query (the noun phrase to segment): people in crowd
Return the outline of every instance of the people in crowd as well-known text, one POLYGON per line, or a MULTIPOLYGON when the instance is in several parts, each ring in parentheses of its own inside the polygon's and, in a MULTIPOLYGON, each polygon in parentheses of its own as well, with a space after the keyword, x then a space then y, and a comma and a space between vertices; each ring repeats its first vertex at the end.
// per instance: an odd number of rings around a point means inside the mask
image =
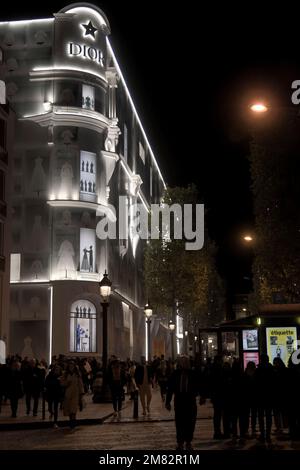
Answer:
POLYGON ((222 430, 221 430, 223 415, 224 417, 224 372, 222 362, 222 356, 218 355, 214 357, 214 361, 211 367, 211 371, 208 377, 207 390, 208 388, 208 395, 211 399, 213 407, 213 419, 214 435, 214 439, 222 439, 223 437, 222 430))
POLYGON ((103 373, 99 371, 99 372, 96 373, 96 376, 93 382, 92 386, 93 398, 92 396, 93 403, 100 403, 101 401, 101 395, 103 383, 103 373))
POLYGON ((241 392, 242 396, 241 405, 241 438, 244 439, 249 436, 249 432, 250 422, 251 420, 251 432, 250 437, 255 439, 256 435, 257 413, 257 402, 256 397, 255 376, 256 366, 253 361, 249 361, 244 372, 242 379, 242 385, 241 392))
POLYGON ((134 362, 132 361, 130 361, 126 364, 128 364, 127 375, 127 392, 130 396, 130 400, 132 400, 134 399, 134 395, 137 391, 137 386, 135 380, 135 374, 136 366, 134 362))
POLYGON ((123 368, 119 359, 115 358, 110 362, 108 369, 108 383, 111 391, 113 407, 115 416, 120 416, 122 405, 124 391, 124 387, 126 380, 125 372, 123 368))
POLYGON ((196 362, 189 365, 181 357, 176 361, 156 356, 153 361, 146 362, 143 356, 139 364, 130 360, 120 361, 116 356, 112 356, 107 371, 104 371, 98 358, 69 358, 62 355, 54 356, 48 368, 46 361, 22 358, 17 355, 8 357, 6 364, 0 365, 0 399, 3 403, 2 414, 6 403, 6 398, 10 400, 11 416, 15 418, 24 409, 20 405, 20 398, 24 397, 25 411, 37 416, 41 392, 46 391, 43 397, 48 401, 49 417, 57 427, 60 403, 65 415, 69 416, 71 429, 75 427, 77 410, 83 407, 83 394, 90 390, 92 384, 93 397, 91 401, 99 404, 102 400, 103 373, 109 382, 115 414, 119 414, 124 401, 124 388, 127 383, 127 393, 132 398, 139 391, 143 415, 149 414, 154 379, 160 388, 160 397, 169 407, 172 397, 174 398, 178 443, 178 448, 182 448, 183 443, 191 449, 195 418, 195 411, 193 394, 186 382, 192 386, 195 377, 198 384, 197 393, 211 400, 213 407, 213 438, 218 439, 229 439, 241 445, 249 438, 259 438, 261 443, 271 443, 272 424, 277 438, 288 429, 291 440, 300 440, 300 405, 298 397, 298 391, 300 387, 300 366, 290 360, 287 368, 278 356, 270 364, 267 355, 261 355, 259 365, 249 361, 244 372, 239 360, 217 355, 200 368, 196 362), (259 436, 257 436, 257 420, 259 425, 259 436), (84 390, 84 380, 87 384, 84 390))
POLYGON ((273 361, 274 377, 273 404, 273 412, 275 428, 275 434, 280 435, 287 426, 287 403, 289 398, 288 396, 286 384, 287 382, 287 369, 283 361, 280 357, 275 357, 273 361))
POLYGON ((49 417, 51 420, 53 417, 54 428, 58 428, 58 411, 59 405, 62 400, 63 395, 62 392, 62 387, 61 383, 60 378, 62 374, 62 369, 57 363, 50 371, 45 380, 45 385, 46 397, 48 404, 48 408, 50 416, 49 417))
POLYGON ((17 360, 13 360, 11 363, 8 375, 8 385, 7 390, 10 401, 11 411, 11 418, 17 418, 18 404, 19 399, 23 396, 22 380, 21 371, 21 365, 17 360))
POLYGON ((69 416, 70 424, 70 429, 74 430, 76 426, 76 415, 78 411, 82 406, 82 398, 84 394, 84 389, 82 381, 79 370, 74 361, 69 361, 66 369, 61 379, 61 384, 64 388, 63 412, 65 416, 69 416))
POLYGON ((174 395, 175 422, 176 428, 177 450, 184 450, 184 443, 186 446, 186 450, 191 452, 197 412, 196 398, 200 391, 199 379, 195 371, 190 368, 189 357, 183 356, 178 359, 178 367, 172 374, 168 382, 167 390, 166 403, 165 405, 168 410, 171 410, 171 401, 174 395))
POLYGON ((26 412, 28 416, 31 412, 32 400, 33 402, 33 416, 37 416, 39 401, 40 396, 42 391, 45 377, 45 369, 39 367, 37 362, 35 359, 31 359, 28 361, 24 361, 21 370, 22 374, 22 378, 24 389, 26 401, 26 412))
POLYGON ((260 432, 259 440, 263 442, 271 443, 272 412, 274 401, 274 389, 275 379, 273 366, 270 364, 268 355, 262 354, 260 357, 260 362, 255 372, 256 388, 256 395, 258 411, 259 430, 260 432))
POLYGON ((150 414, 150 405, 152 397, 153 375, 152 369, 151 369, 150 365, 146 363, 146 359, 143 355, 141 358, 141 364, 138 364, 135 371, 135 381, 138 387, 143 411, 143 415, 150 414))
POLYGON ((156 370, 156 379, 158 383, 160 390, 161 397, 163 404, 165 401, 167 390, 167 386, 168 380, 170 376, 170 371, 167 363, 163 357, 158 366, 156 370))

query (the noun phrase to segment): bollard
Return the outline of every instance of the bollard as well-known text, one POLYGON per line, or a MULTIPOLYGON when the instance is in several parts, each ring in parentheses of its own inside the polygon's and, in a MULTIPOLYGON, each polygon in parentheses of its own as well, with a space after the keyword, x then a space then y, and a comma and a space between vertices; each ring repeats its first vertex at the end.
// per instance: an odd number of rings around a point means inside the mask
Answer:
POLYGON ((45 393, 43 390, 42 395, 42 420, 45 420, 45 393))
POLYGON ((133 418, 136 419, 138 418, 138 390, 135 390, 133 394, 133 418))

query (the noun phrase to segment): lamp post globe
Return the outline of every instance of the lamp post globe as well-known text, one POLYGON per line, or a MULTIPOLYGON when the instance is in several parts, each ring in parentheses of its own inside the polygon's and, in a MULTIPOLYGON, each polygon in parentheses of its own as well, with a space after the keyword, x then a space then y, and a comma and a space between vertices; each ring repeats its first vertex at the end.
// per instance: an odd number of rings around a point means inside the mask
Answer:
POLYGON ((149 302, 150 301, 148 301, 144 308, 144 313, 146 318, 151 318, 153 313, 153 310, 149 302))
POLYGON ((174 334, 176 325, 175 324, 172 319, 171 321, 170 319, 169 323, 169 327, 171 335, 171 349, 172 357, 172 361, 174 361, 174 334))
POLYGON ((111 293, 111 287, 112 283, 108 277, 108 275, 106 271, 105 272, 102 279, 99 284, 100 296, 102 305, 104 303, 109 304, 110 297, 111 293))

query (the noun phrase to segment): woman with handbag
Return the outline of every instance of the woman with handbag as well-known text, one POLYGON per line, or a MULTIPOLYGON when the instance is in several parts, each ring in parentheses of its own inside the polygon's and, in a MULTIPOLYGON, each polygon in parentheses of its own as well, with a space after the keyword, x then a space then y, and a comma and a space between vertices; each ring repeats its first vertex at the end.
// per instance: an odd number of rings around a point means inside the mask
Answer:
POLYGON ((78 369, 75 364, 75 362, 71 360, 68 364, 65 372, 61 379, 61 383, 65 391, 63 405, 63 411, 65 416, 69 416, 70 420, 70 426, 71 430, 74 430, 76 425, 76 414, 78 409, 82 408, 82 398, 84 394, 84 389, 82 381, 78 369))

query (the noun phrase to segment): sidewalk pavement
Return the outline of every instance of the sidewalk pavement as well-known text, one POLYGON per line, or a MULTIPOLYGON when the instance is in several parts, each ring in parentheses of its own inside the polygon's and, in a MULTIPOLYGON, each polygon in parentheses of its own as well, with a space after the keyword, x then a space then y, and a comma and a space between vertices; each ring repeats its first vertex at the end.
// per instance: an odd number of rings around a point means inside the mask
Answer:
MULTIPOLYGON (((133 402, 127 395, 124 404, 123 409, 119 416, 114 416, 112 403, 106 403, 96 404, 92 402, 92 394, 85 394, 86 407, 82 411, 77 413, 77 419, 78 425, 91 425, 102 424, 105 422, 112 423, 148 422, 169 421, 174 420, 174 411, 168 412, 162 402, 158 388, 154 388, 151 401, 150 414, 143 416, 140 400, 138 400, 138 418, 133 418, 133 402)), ((47 401, 45 404, 45 420, 42 419, 42 399, 39 400, 38 416, 26 415, 26 407, 24 398, 19 401, 17 418, 12 418, 11 415, 10 403, 2 404, 0 416, 0 431, 7 430, 36 429, 48 428, 53 426, 53 421, 50 421, 47 401)), ((211 419, 213 415, 212 404, 207 404, 198 408, 198 418, 211 419)), ((69 418, 64 416, 62 410, 59 410, 58 423, 59 427, 66 427, 69 423, 69 418)))

